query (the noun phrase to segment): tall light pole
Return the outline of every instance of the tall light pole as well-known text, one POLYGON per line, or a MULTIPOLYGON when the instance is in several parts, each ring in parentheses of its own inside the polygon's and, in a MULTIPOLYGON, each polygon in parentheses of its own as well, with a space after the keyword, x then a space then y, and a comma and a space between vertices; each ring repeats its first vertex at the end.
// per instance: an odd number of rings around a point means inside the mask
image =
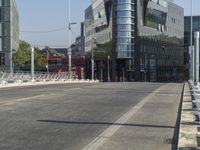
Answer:
POLYGON ((93 40, 92 47, 91 52, 92 50, 92 58, 91 62, 92 66, 92 80, 94 80, 94 44, 96 44, 96 38, 94 37, 91 39, 93 40))
POLYGON ((69 21, 68 26, 68 31, 69 29, 68 38, 68 47, 69 45, 68 52, 68 57, 69 71, 70 78, 71 80, 72 72, 72 68, 71 53, 71 25, 76 24, 75 22, 71 22, 71 0, 68 0, 69 3, 67 4, 69 5, 68 12, 68 23, 69 21))
POLYGON ((34 81, 34 48, 31 48, 31 79, 33 83, 34 81))
POLYGON ((191 24, 190 39, 190 79, 192 79, 193 81, 194 77, 194 56, 193 41, 193 0, 190 0, 191 4, 191 24))
POLYGON ((49 74, 49 62, 48 64, 49 58, 48 47, 46 47, 46 60, 47 58, 46 63, 47 74, 49 74))
POLYGON ((110 82, 110 56, 108 54, 108 82, 110 82))

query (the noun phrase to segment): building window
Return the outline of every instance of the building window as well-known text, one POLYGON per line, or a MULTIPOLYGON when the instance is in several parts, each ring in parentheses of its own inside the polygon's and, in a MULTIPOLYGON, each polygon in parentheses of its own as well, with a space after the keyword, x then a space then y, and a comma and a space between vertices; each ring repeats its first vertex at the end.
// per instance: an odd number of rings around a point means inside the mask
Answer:
POLYGON ((134 19, 132 18, 118 18, 117 21, 118 24, 129 24, 134 23, 134 19))
POLYGON ((133 0, 118 0, 118 3, 133 3, 133 0))
POLYGON ((132 12, 127 10, 128 11, 124 10, 126 11, 118 11, 117 14, 118 17, 131 17, 135 14, 132 14, 132 12))
POLYGON ((4 66, 5 64, 5 53, 0 53, 0 66, 4 66))
POLYGON ((122 4, 117 6, 117 10, 132 10, 131 7, 131 5, 129 4, 122 4))
POLYGON ((130 32, 126 31, 128 32, 118 32, 118 37, 131 37, 131 32, 130 32))

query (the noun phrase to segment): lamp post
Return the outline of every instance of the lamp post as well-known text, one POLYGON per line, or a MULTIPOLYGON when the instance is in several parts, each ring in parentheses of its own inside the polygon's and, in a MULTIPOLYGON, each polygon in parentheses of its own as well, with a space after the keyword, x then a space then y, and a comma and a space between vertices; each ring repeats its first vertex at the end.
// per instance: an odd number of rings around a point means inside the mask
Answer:
POLYGON ((46 60, 47 58, 46 63, 47 74, 49 74, 49 64, 48 60, 49 62, 49 57, 48 48, 46 46, 46 60))
POLYGON ((144 70, 145 76, 145 83, 147 80, 147 64, 148 66, 147 54, 145 54, 145 66, 144 70))
POLYGON ((33 83, 34 81, 34 48, 31 48, 31 79, 33 83))
POLYGON ((110 82, 110 56, 108 54, 108 82, 110 82))
POLYGON ((85 66, 85 56, 81 56, 83 57, 83 61, 82 74, 81 72, 82 76, 82 79, 85 79, 85 69, 86 71, 85 66))
POLYGON ((92 58, 91 62, 92 66, 92 80, 94 80, 94 44, 96 44, 96 38, 94 37, 91 39, 93 40, 92 49, 91 48, 92 54, 92 58))
POLYGON ((191 4, 191 27, 190 30, 191 28, 190 35, 190 79, 193 80, 194 80, 194 56, 193 41, 193 0, 189 1, 191 2, 190 6, 191 4))
POLYGON ((68 56, 69 70, 69 75, 71 80, 72 72, 71 74, 72 68, 71 53, 71 26, 77 23, 73 22, 71 22, 71 0, 68 0, 69 4, 68 2, 69 7, 68 10, 69 11, 68 14, 68 22, 69 20, 68 29, 69 31, 68 36, 68 47, 69 45, 68 52, 68 56))

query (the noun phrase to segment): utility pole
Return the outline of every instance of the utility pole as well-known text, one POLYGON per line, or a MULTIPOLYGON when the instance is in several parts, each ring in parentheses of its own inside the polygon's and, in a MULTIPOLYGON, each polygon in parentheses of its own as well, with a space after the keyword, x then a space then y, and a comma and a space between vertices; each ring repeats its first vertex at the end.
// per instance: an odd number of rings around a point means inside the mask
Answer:
POLYGON ((69 26, 68 27, 69 31, 68 35, 69 33, 68 38, 68 48, 69 46, 68 51, 68 61, 69 67, 68 65, 69 69, 69 75, 71 80, 71 74, 72 76, 71 71, 71 0, 68 0, 69 3, 67 4, 69 5, 68 12, 68 16, 69 26))
POLYGON ((93 41, 92 46, 92 50, 91 48, 92 54, 92 61, 91 59, 92 67, 92 80, 94 80, 94 44, 96 44, 96 38, 92 38, 93 41))
POLYGON ((108 54, 108 82, 110 82, 110 56, 108 54))
POLYGON ((145 76, 145 83, 147 79, 146 75, 147 73, 147 62, 148 64, 147 58, 147 54, 145 54, 145 66, 144 70, 145 76))
POLYGON ((191 24, 190 39, 190 79, 193 80, 194 80, 194 56, 193 41, 193 0, 190 0, 191 4, 191 24))
POLYGON ((200 36, 200 32, 195 32, 194 35, 195 39, 194 44, 195 42, 194 57, 194 84, 197 86, 199 82, 199 47, 200 49, 199 45, 200 47, 199 42, 200 36))
POLYGON ((48 62, 49 58, 48 47, 46 47, 46 60, 47 58, 46 62, 47 74, 49 74, 49 63, 48 62))
POLYGON ((68 35, 68 46, 69 44, 68 53, 68 60, 69 66, 68 65, 69 68, 69 72, 70 78, 71 80, 72 74, 72 59, 71 61, 72 57, 71 54, 72 56, 71 49, 71 25, 77 24, 75 22, 71 22, 71 0, 68 0, 69 3, 67 4, 69 5, 68 12, 68 22, 69 20, 68 27, 69 32, 68 35))
POLYGON ((103 65, 102 58, 101 59, 101 82, 103 82, 103 67, 102 69, 103 65))
POLYGON ((123 70, 122 74, 123 72, 122 78, 122 82, 126 81, 125 80, 125 70, 123 66, 123 70))
POLYGON ((34 81, 34 48, 32 48, 31 51, 31 79, 33 83, 34 81))

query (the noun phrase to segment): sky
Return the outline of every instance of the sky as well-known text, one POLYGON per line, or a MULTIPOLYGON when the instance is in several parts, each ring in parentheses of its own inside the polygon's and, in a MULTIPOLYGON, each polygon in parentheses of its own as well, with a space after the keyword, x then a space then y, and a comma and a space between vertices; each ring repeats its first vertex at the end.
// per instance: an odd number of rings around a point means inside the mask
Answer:
MULTIPOLYGON (((29 42, 33 46, 43 47, 47 46, 54 47, 68 47, 68 34, 67 29, 68 19, 68 0, 16 0, 17 6, 19 11, 20 21, 20 39, 29 42), (56 30, 59 29, 59 31, 53 32, 47 32, 49 31, 56 30)), ((72 42, 80 33, 80 22, 84 20, 84 11, 90 4, 90 0, 71 0, 71 22, 76 22, 77 24, 72 26, 72 42)), ((177 4, 183 7, 186 15, 190 15, 190 0, 174 0, 177 4)), ((200 10, 199 8, 200 4, 200 0, 193 0, 194 6, 193 11, 194 15, 200 15, 200 10)))

